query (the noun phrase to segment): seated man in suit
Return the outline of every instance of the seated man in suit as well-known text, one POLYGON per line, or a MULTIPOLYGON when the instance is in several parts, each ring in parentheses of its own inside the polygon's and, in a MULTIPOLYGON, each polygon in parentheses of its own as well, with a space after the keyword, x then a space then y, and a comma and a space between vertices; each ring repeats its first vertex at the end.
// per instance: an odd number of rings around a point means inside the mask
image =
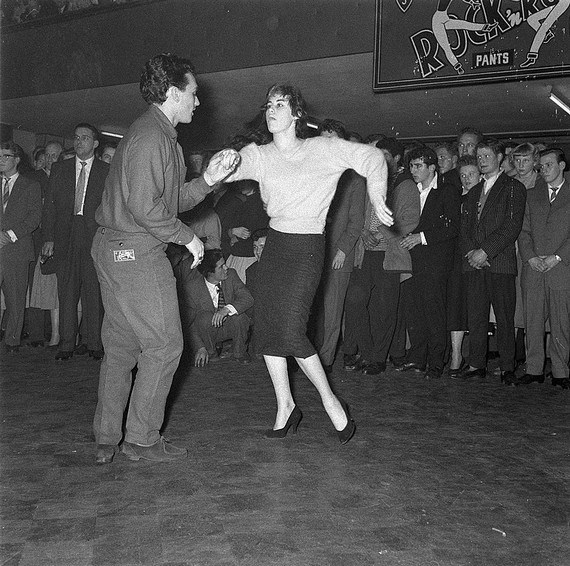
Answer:
POLYGON ((247 353, 247 340, 251 320, 244 312, 253 305, 253 298, 234 270, 227 268, 221 249, 205 251, 203 260, 198 267, 201 276, 186 278, 180 282, 180 305, 184 331, 189 335, 190 343, 195 354, 195 367, 202 367, 217 358, 216 344, 225 340, 233 339, 233 356, 239 363, 249 363, 250 359, 247 353))

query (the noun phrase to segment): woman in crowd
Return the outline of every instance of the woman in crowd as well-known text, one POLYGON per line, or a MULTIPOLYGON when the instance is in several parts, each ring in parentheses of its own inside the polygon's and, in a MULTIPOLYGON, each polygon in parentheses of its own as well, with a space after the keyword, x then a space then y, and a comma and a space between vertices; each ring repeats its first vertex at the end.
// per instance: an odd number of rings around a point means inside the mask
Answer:
MULTIPOLYGON (((455 379, 459 377, 465 365, 462 353, 462 348, 464 336, 468 328, 467 323, 467 309, 466 286, 462 269, 463 258, 461 251, 460 240, 458 237, 454 265, 448 281, 447 306, 447 322, 451 340, 451 358, 449 368, 449 377, 455 379)), ((469 155, 464 155, 458 159, 457 168, 462 186, 462 199, 481 180, 481 176, 476 157, 469 155)))
POLYGON ((274 85, 268 91, 265 108, 265 119, 273 140, 265 145, 250 144, 240 151, 241 163, 237 171, 229 180, 254 179, 260 183, 261 196, 270 219, 270 228, 258 274, 260 291, 255 308, 255 327, 258 349, 263 354, 277 396, 277 413, 273 429, 266 432, 268 438, 283 438, 291 427, 295 431, 302 416, 292 397, 287 369, 286 357, 292 355, 319 393, 324 407, 336 430, 341 443, 347 443, 355 432, 355 425, 349 414, 347 404, 333 394, 315 349, 306 336, 306 330, 309 312, 321 275, 324 257, 324 228, 327 213, 339 179, 344 170, 353 169, 367 179, 367 187, 373 205, 381 221, 389 226, 393 223, 391 215, 385 204, 387 169, 383 153, 376 148, 335 138, 316 137, 304 139, 302 133, 306 116, 305 103, 299 90, 289 85, 274 85))

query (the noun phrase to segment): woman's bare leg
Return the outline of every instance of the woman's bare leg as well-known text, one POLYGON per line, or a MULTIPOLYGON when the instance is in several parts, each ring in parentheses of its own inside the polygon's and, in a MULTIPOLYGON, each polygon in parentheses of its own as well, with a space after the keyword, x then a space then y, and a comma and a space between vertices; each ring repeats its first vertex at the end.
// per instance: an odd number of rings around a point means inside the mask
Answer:
POLYGON ((347 416, 339 401, 332 391, 325 373, 317 353, 313 355, 307 358, 295 358, 302 370, 320 394, 323 405, 336 430, 343 430, 348 423, 347 416))
POLYGON ((287 368, 287 361, 285 357, 264 355, 264 359, 272 381, 275 392, 277 403, 277 414, 274 429, 275 431, 284 427, 295 405, 291 392, 289 378, 287 368))

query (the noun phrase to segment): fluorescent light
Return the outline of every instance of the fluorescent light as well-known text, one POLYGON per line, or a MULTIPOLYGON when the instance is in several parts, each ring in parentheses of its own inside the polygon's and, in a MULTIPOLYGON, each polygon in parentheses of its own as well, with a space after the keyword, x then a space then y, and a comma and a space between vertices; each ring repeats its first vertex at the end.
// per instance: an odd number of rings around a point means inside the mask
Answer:
POLYGON ((552 101, 568 114, 570 114, 570 106, 553 93, 551 92, 549 96, 550 100, 552 101))
POLYGON ((114 133, 113 132, 101 131, 100 133, 103 135, 111 137, 113 137, 121 139, 123 138, 123 135, 114 133))

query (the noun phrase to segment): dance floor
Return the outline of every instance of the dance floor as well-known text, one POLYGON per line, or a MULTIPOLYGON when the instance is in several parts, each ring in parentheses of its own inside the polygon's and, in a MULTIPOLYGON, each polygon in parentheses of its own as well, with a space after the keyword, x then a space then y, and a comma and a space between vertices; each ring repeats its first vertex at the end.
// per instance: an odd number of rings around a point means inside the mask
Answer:
POLYGON ((55 363, 53 351, 23 347, 18 354, 1 355, 1 485, 0 564, 7 566, 383 566, 569 566, 570 558, 570 392, 547 384, 516 388, 502 386, 497 377, 467 382, 451 380, 424 381, 419 375, 401 375, 390 369, 381 378, 346 372, 338 362, 331 380, 337 392, 349 402, 358 429, 351 443, 341 446, 314 390, 301 373, 293 375, 295 398, 304 415, 297 435, 281 440, 264 440, 263 431, 273 423, 275 403, 270 380, 261 361, 244 367, 229 359, 199 370, 182 362, 171 393, 164 433, 173 443, 189 448, 189 458, 175 463, 132 462, 119 454, 111 465, 95 466, 91 423, 96 401, 99 363, 85 356, 55 363))

